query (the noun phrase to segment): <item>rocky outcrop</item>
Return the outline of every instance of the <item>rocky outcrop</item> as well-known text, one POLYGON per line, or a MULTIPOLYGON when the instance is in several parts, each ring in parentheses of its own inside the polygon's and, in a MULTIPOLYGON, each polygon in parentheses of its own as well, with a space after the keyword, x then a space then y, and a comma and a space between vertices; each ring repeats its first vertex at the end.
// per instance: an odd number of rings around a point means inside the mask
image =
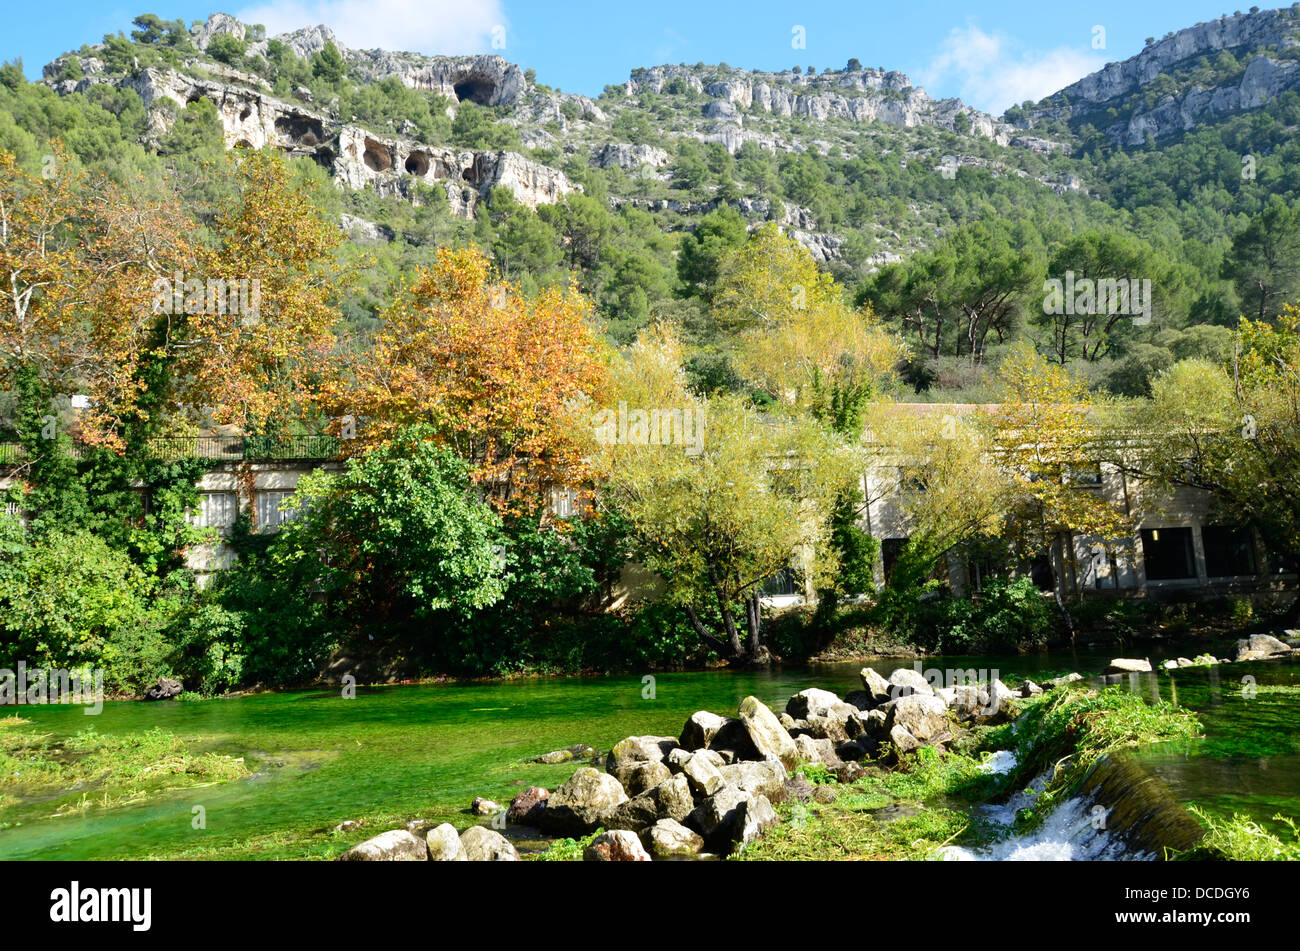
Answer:
POLYGON ((815 120, 843 119, 855 122, 879 122, 902 127, 932 126, 953 131, 960 129, 1007 145, 1014 130, 1009 124, 954 100, 934 100, 901 72, 867 69, 799 76, 790 71, 776 73, 735 71, 705 82, 697 68, 667 65, 635 71, 624 87, 626 95, 635 96, 647 90, 660 95, 680 87, 712 98, 702 109, 705 117, 742 124, 745 112, 754 110, 780 116, 800 116, 815 120))
POLYGON ((620 143, 607 143, 593 154, 593 164, 602 168, 618 167, 627 170, 648 166, 658 168, 667 165, 669 161, 668 152, 655 146, 620 143))
MULTIPOLYGON (((1286 49, 1299 44, 1300 19, 1292 8, 1219 17, 1168 35, 1127 60, 1111 64, 1069 86, 1030 112, 1031 118, 1067 118, 1121 106, 1159 76, 1171 74, 1188 62, 1203 56, 1212 59, 1222 52, 1246 53, 1263 48, 1286 49)), ((1300 88, 1300 63, 1263 55, 1250 60, 1243 73, 1212 88, 1193 87, 1165 98, 1152 109, 1141 109, 1105 131, 1117 143, 1140 146, 1149 134, 1157 139, 1189 130, 1202 123, 1266 104, 1285 91, 1300 88)))
MULTIPOLYGON (((509 151, 479 151, 430 146, 408 139, 381 135, 344 123, 326 112, 313 110, 298 102, 283 101, 254 86, 263 82, 256 77, 239 75, 227 83, 175 71, 149 68, 114 82, 139 94, 149 119, 146 143, 157 144, 170 129, 179 111, 194 100, 207 99, 215 105, 226 148, 277 148, 289 154, 309 157, 330 170, 337 184, 351 189, 372 188, 380 194, 413 198, 416 182, 442 188, 454 214, 472 218, 476 204, 495 186, 507 187, 518 202, 530 208, 555 202, 579 188, 561 172, 509 151)), ((455 82, 462 66, 470 75, 495 76, 504 83, 519 70, 497 57, 476 57, 458 67, 444 63, 407 82, 415 88, 426 88, 419 83, 455 82)), ((83 92, 93 84, 112 81, 100 68, 74 82, 57 78, 63 71, 57 61, 48 68, 48 82, 62 93, 83 92)), ((232 32, 224 21, 214 26, 214 32, 232 32)), ((514 94, 497 89, 488 99, 514 94)))

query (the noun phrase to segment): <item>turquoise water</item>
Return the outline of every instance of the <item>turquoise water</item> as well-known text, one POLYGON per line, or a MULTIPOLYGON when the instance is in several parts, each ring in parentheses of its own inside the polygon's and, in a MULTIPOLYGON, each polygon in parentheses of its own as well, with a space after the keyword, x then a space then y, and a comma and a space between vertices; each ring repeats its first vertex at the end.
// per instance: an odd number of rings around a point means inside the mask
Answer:
MULTIPOLYGON (((573 764, 546 766, 525 762, 538 754, 582 742, 604 750, 628 734, 678 734, 685 719, 700 708, 730 715, 749 693, 780 709, 791 694, 812 685, 845 693, 858 687, 858 663, 770 672, 704 672, 656 675, 652 684, 636 676, 537 680, 475 685, 402 686, 359 690, 354 700, 326 691, 287 692, 200 703, 110 703, 93 719, 70 707, 25 707, 16 711, 59 739, 91 725, 101 733, 129 733, 160 727, 184 739, 192 749, 243 756, 255 773, 251 778, 208 788, 177 790, 141 804, 51 818, 39 802, 25 801, 0 813, 0 820, 22 824, 0 831, 0 858, 84 859, 166 857, 212 854, 227 858, 333 856, 346 843, 327 830, 347 818, 383 814, 387 821, 420 818, 469 823, 469 800, 481 795, 506 803, 525 784, 557 785, 572 772, 573 764), (204 809, 207 828, 193 829, 194 806, 204 809)), ((1242 700, 1238 678, 1249 671, 1262 687, 1300 686, 1300 664, 1251 664, 1138 678, 1131 688, 1176 699, 1203 714, 1208 739, 1185 749, 1152 753, 1148 759, 1182 797, 1221 811, 1246 811, 1263 819, 1279 811, 1300 816, 1297 724, 1300 691, 1267 692, 1242 700)), ((928 658, 924 668, 974 668, 1007 677, 1045 677, 1071 670, 1098 671, 1110 657, 1082 651, 1074 655, 928 658)), ((884 674, 911 661, 872 662, 884 674)))

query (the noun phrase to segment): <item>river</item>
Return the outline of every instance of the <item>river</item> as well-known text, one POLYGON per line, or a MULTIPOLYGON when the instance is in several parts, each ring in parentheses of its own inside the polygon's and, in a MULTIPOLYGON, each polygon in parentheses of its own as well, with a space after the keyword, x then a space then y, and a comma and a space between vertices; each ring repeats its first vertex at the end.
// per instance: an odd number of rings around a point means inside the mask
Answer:
MULTIPOLYGON (((764 672, 657 673, 651 682, 637 676, 524 680, 502 683, 362 688, 353 699, 325 690, 270 693, 209 702, 108 703, 96 718, 67 707, 25 707, 15 710, 58 738, 92 726, 101 733, 132 733, 160 726, 185 740, 193 749, 243 756, 256 773, 250 778, 212 787, 174 791, 144 803, 53 818, 37 802, 25 801, 0 816, 12 826, 0 831, 0 858, 104 859, 217 855, 226 858, 294 858, 333 855, 340 846, 325 830, 360 814, 465 821, 468 802, 479 795, 505 803, 524 785, 556 786, 573 771, 573 763, 549 766, 526 762, 538 754, 582 742, 604 750, 630 733, 677 735, 688 715, 701 708, 732 715, 741 698, 752 693, 779 710, 797 690, 816 685, 843 694, 859 687, 857 662, 764 672), (205 828, 194 829, 194 806, 203 806, 205 828)), ((1125 684, 1146 696, 1177 700, 1202 715, 1207 739, 1189 745, 1140 751, 1140 756, 1182 799, 1224 814, 1244 812, 1271 826, 1273 814, 1300 815, 1300 663, 1292 661, 1191 669, 1124 679, 1125 684)), ((924 668, 987 670, 991 675, 1042 678, 1074 670, 1086 673, 1102 670, 1111 654, 1082 651, 1075 654, 926 658, 924 668)), ((911 661, 879 661, 872 664, 884 674, 911 661)))

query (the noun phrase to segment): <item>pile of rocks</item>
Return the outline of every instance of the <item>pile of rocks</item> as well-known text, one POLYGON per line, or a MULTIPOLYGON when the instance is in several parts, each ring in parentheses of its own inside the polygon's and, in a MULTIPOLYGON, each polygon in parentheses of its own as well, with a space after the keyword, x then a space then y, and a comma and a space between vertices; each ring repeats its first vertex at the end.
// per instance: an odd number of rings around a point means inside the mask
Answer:
MULTIPOLYGON (((864 773, 858 761, 870 757, 900 757, 923 746, 946 744, 961 723, 990 722, 1013 715, 1015 698, 1043 691, 1031 683, 1015 693, 996 678, 986 684, 934 688, 919 672, 902 668, 886 679, 870 667, 861 671, 863 688, 843 699, 828 690, 807 689, 792 696, 779 716, 754 696, 743 699, 734 718, 699 710, 688 719, 679 736, 632 735, 615 745, 605 758, 603 770, 584 765, 554 791, 532 786, 517 796, 504 812, 504 822, 534 826, 551 835, 579 838, 604 829, 585 849, 585 861, 635 861, 720 857, 744 848, 779 821, 774 806, 790 798, 806 801, 814 791, 805 779, 791 774, 800 763, 821 763, 842 782, 852 782, 864 773)), ((505 835, 484 826, 474 826, 458 836, 449 824, 422 831, 414 823, 409 829, 389 831, 357 846, 342 857, 348 860, 515 860, 519 856, 505 835)), ((473 809, 476 814, 502 814, 497 804, 476 798, 473 809)))

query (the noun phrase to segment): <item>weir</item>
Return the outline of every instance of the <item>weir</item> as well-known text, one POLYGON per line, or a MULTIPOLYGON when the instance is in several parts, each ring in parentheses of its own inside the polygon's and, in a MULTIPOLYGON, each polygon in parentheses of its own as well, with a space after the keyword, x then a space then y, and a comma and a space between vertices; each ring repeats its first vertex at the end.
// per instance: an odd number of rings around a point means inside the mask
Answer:
MULTIPOLYGON (((951 846, 941 851, 944 860, 977 861, 1137 861, 1162 860, 1199 845, 1205 831, 1165 785, 1132 757, 1123 753, 1101 759, 1087 774, 1077 795, 1059 805, 1032 829, 977 850, 951 846)), ((1003 805, 982 807, 986 818, 1000 825, 1011 826, 1019 809, 1033 807, 1050 774, 1044 773, 1003 805)))
POLYGON ((1198 845, 1204 835, 1204 828, 1175 797, 1167 785, 1129 755, 1120 753, 1104 758, 1094 766, 1082 784, 1081 795, 1107 808, 1106 828, 1132 851, 1151 853, 1157 859, 1166 858, 1168 853, 1186 851, 1198 845))

